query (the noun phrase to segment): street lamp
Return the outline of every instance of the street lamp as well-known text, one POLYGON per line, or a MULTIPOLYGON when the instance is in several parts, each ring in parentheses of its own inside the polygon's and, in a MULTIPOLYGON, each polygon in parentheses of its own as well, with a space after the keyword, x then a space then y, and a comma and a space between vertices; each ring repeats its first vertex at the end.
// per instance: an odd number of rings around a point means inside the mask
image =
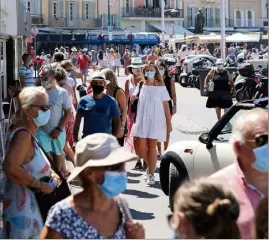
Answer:
POLYGON ((226 56, 225 51, 225 19, 226 13, 225 15, 226 10, 226 7, 225 0, 221 0, 221 46, 220 44, 221 52, 221 58, 222 58, 224 62, 225 60, 225 54, 226 56))

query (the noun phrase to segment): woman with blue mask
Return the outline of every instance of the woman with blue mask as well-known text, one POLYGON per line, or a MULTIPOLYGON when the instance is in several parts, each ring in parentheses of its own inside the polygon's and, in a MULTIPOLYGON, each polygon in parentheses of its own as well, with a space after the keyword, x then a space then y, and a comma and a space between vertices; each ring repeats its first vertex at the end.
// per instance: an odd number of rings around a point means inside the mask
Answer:
POLYGON ((39 239, 43 224, 44 224, 34 192, 38 191, 47 194, 52 192, 58 180, 51 175, 50 163, 42 152, 38 145, 35 137, 37 128, 46 124, 50 118, 50 108, 48 105, 48 94, 35 87, 29 87, 23 89, 19 96, 19 107, 13 120, 10 134, 7 139, 7 148, 3 164, 3 170, 5 173, 5 177, 2 181, 5 183, 4 200, 3 221, 5 226, 3 231, 5 239, 28 238, 35 239, 39 239))
POLYGON ((178 189, 174 197, 173 214, 168 216, 168 222, 173 232, 173 239, 241 239, 239 228, 236 222, 239 216, 240 210, 239 204, 237 200, 230 190, 226 189, 220 184, 214 181, 207 179, 199 179, 185 184, 178 189))
MULTIPOLYGON (((173 78, 168 74, 168 70, 167 66, 163 63, 160 63, 158 67, 161 75, 165 84, 167 90, 171 99, 170 99, 168 103, 169 105, 171 115, 172 117, 175 113, 176 115, 177 108, 177 104, 176 106, 177 100, 175 86, 174 78, 173 78)), ((167 132, 167 138, 165 142, 164 143, 164 151, 168 148, 170 136, 170 132, 167 132)), ((162 154, 161 142, 159 142, 157 143, 158 151, 158 156, 161 156, 162 154)))
POLYGON ((43 230, 41 235, 41 239, 115 239, 145 239, 145 233, 142 225, 138 223, 134 223, 130 218, 130 214, 128 214, 127 202, 118 196, 126 190, 127 180, 127 175, 125 169, 125 163, 133 160, 137 160, 137 156, 126 151, 120 147, 116 138, 111 135, 102 133, 98 133, 87 136, 77 143, 76 148, 76 165, 71 175, 69 176, 68 181, 76 179, 80 180, 84 191, 69 197, 53 206, 48 216, 43 230))
POLYGON ((165 142, 167 139, 167 132, 172 132, 171 115, 168 102, 170 99, 169 94, 166 88, 158 68, 155 64, 147 64, 142 70, 142 82, 138 84, 134 93, 131 99, 131 103, 133 103, 135 99, 138 99, 135 122, 132 128, 132 136, 136 137, 138 144, 138 154, 146 163, 148 167, 146 170, 145 178, 147 185, 155 185, 155 180, 154 173, 156 168, 157 158, 157 142, 165 142))

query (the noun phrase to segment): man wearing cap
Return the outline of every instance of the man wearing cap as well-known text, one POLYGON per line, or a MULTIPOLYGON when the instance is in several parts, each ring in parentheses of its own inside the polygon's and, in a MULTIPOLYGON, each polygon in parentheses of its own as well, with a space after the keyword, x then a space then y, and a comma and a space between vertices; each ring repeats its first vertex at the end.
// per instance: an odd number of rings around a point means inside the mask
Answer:
POLYGON ((116 102, 114 98, 104 94, 104 89, 106 85, 110 83, 105 77, 104 73, 97 71, 93 73, 90 82, 93 91, 93 95, 87 95, 81 98, 79 102, 76 116, 75 120, 74 131, 74 142, 76 143, 78 140, 78 136, 80 125, 82 118, 84 118, 83 134, 82 138, 95 133, 105 133, 112 134, 117 137, 119 133, 121 123, 120 116, 120 111, 116 102), (112 132, 112 123, 113 125, 113 132, 112 132))
POLYGON ((82 74, 82 81, 84 86, 86 86, 86 81, 88 74, 88 68, 90 60, 90 58, 91 57, 87 56, 87 51, 88 51, 85 47, 82 51, 82 55, 79 56, 77 60, 78 64, 80 68, 80 70, 82 74))
POLYGON ((71 60, 73 65, 77 67, 77 60, 79 56, 79 52, 78 51, 74 46, 71 50, 72 52, 70 56, 71 60))

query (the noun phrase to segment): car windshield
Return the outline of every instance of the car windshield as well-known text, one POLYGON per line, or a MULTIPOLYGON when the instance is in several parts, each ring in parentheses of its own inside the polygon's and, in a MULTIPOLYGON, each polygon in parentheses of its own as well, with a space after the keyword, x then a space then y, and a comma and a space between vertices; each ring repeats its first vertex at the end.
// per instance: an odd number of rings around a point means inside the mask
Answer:
POLYGON ((226 142, 230 140, 228 139, 230 139, 233 127, 239 116, 240 116, 246 112, 250 110, 242 110, 244 109, 240 110, 233 116, 228 124, 226 124, 226 125, 222 130, 220 134, 218 135, 217 140, 219 141, 226 142))

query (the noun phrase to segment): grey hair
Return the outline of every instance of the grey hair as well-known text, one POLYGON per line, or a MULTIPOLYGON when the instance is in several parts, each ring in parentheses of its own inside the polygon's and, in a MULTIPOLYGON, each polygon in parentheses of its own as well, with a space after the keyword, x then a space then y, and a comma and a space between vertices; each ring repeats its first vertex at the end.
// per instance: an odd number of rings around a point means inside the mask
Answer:
POLYGON ((251 121, 251 119, 256 118, 261 118, 261 116, 266 115, 268 118, 268 112, 265 110, 261 108, 255 108, 255 109, 248 111, 240 116, 238 118, 233 128, 232 135, 230 139, 230 143, 233 144, 238 141, 241 145, 242 144, 244 143, 246 139, 245 138, 248 132, 252 130, 250 129, 253 129, 253 124, 251 121))
POLYGON ((34 103, 37 97, 37 96, 42 95, 46 96, 46 97, 48 101, 48 94, 47 96, 46 92, 42 91, 42 89, 38 87, 26 87, 20 92, 19 97, 19 102, 18 109, 12 121, 13 124, 15 124, 23 120, 24 115, 22 110, 25 109, 26 109, 34 103))
POLYGON ((49 76, 54 77, 56 75, 56 71, 54 67, 53 66, 49 64, 50 65, 46 65, 42 68, 42 72, 48 73, 49 76))

